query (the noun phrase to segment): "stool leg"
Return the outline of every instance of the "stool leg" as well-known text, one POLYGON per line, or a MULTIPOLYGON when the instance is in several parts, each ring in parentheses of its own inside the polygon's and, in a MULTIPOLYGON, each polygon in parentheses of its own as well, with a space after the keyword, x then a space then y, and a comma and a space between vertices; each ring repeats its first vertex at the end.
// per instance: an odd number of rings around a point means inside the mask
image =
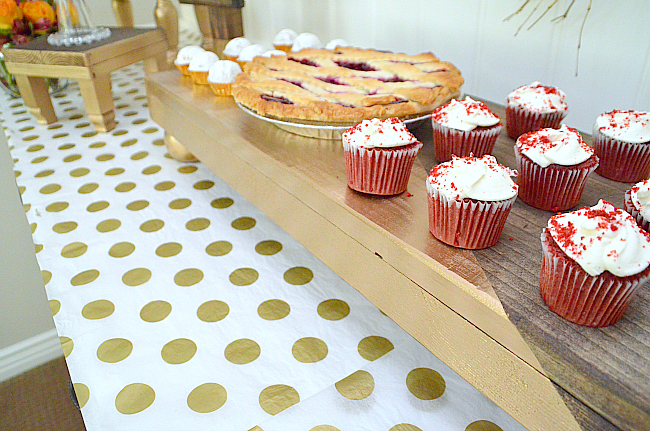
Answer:
POLYGON ((115 128, 116 124, 114 120, 115 116, 114 110, 114 106, 111 89, 111 83, 109 74, 96 75, 94 79, 79 79, 79 86, 84 103, 89 119, 93 124, 96 131, 106 132, 115 128))
POLYGON ((164 53, 156 54, 155 56, 144 59, 143 64, 144 62, 144 70, 147 74, 156 72, 163 71, 170 69, 170 66, 167 60, 167 54, 163 52, 164 53))
POLYGON ((117 22, 119 26, 124 27, 134 27, 134 22, 132 5, 130 0, 112 0, 112 6, 115 16, 117 22))
POLYGON ((52 104, 45 78, 37 77, 32 77, 21 75, 15 75, 16 81, 21 95, 25 104, 28 108, 29 112, 36 117, 38 123, 43 124, 50 124, 57 121, 57 117, 52 104))
POLYGON ((166 146, 168 152, 170 156, 176 160, 183 162, 197 162, 198 160, 195 156, 188 151, 177 139, 165 132, 164 137, 164 142, 166 146))

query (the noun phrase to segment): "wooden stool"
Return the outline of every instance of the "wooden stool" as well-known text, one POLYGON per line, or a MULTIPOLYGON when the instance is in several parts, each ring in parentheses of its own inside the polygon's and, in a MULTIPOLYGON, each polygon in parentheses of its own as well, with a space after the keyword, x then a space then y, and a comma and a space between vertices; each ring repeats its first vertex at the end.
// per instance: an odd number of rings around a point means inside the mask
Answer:
POLYGON ((77 79, 88 116, 97 131, 107 132, 115 128, 114 105, 111 90, 110 73, 118 69, 142 60, 147 73, 164 70, 168 67, 165 58, 168 45, 162 29, 111 28, 112 34, 108 39, 93 43, 70 47, 50 45, 45 38, 38 38, 21 45, 3 50, 8 71, 14 74, 24 103, 41 124, 50 124, 58 120, 54 110, 45 81, 45 77, 77 79))

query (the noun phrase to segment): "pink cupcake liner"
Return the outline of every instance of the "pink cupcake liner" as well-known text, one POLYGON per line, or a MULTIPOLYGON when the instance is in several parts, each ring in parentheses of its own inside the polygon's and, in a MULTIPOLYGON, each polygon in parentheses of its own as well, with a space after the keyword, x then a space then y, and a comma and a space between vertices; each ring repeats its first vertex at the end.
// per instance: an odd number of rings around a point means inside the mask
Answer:
POLYGON ((516 140, 521 135, 525 133, 535 131, 544 128, 559 128, 563 119, 567 114, 567 110, 549 113, 541 113, 529 111, 518 106, 514 106, 506 105, 506 129, 509 137, 516 140))
POLYGON ((640 144, 628 143, 612 138, 606 136, 599 131, 597 127, 594 127, 593 136, 593 144, 596 154, 600 160, 600 164, 596 170, 597 173, 606 178, 616 181, 633 183, 647 179, 650 173, 650 143, 642 143, 640 144))
POLYGON ((419 142, 400 148, 383 149, 373 148, 363 148, 353 147, 344 138, 343 142, 345 158, 347 182, 349 187, 360 192, 376 195, 395 195, 404 192, 407 188, 412 167, 418 153, 423 144, 419 142))
POLYGON ((627 190, 625 194, 624 207, 625 211, 629 213, 632 217, 636 219, 637 224, 646 231, 650 232, 650 221, 645 219, 641 213, 636 207, 633 203, 631 197, 631 190, 627 190))
POLYGON ((435 155, 438 162, 442 162, 451 160, 453 154, 459 157, 464 157, 472 155, 476 157, 480 157, 486 154, 491 154, 498 136, 503 128, 501 124, 489 127, 480 127, 470 131, 463 131, 447 127, 437 122, 432 120, 433 138, 435 155))
POLYGON ((543 258, 540 276, 540 289, 542 298, 552 311, 565 319, 582 326, 601 327, 608 326, 615 323, 623 316, 636 292, 638 287, 642 286, 650 277, 650 266, 638 274, 626 277, 616 277, 606 272, 597 276, 591 276, 565 254, 555 243, 549 232, 545 229, 541 236, 543 252, 543 258))
POLYGON ((480 201, 468 199, 458 200, 451 200, 434 188, 427 182, 429 223, 429 230, 434 237, 447 244, 455 247, 467 249, 481 249, 490 247, 498 242, 510 211, 516 199, 516 196, 507 200, 497 201, 480 201))
POLYGON ((527 204, 539 209, 556 212, 569 209, 577 205, 583 192, 588 175, 595 170, 598 165, 598 159, 593 157, 578 165, 568 166, 550 165, 544 168, 534 162, 529 158, 520 153, 519 148, 515 144, 514 149, 518 170, 517 183, 519 187, 518 197, 527 204))

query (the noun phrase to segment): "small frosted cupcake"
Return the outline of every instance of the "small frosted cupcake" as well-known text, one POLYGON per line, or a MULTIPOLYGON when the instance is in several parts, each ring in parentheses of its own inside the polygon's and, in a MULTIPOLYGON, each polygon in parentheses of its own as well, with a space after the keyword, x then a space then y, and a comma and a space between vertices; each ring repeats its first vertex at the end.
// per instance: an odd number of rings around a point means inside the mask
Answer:
POLYGON ((236 60, 243 69, 244 64, 251 61, 257 56, 261 56, 269 50, 261 44, 254 44, 243 48, 236 60))
POLYGON ((506 220, 517 196, 518 187, 510 178, 517 173, 499 164, 491 154, 480 157, 454 157, 449 161, 434 166, 428 175, 426 185, 428 197, 429 230, 434 237, 451 246, 467 249, 480 249, 487 248, 497 243, 505 226, 506 220))
POLYGON ((214 92, 216 96, 231 96, 232 85, 237 75, 243 71, 237 63, 229 60, 218 60, 212 64, 209 70, 207 81, 214 92))
POLYGON ((345 40, 341 39, 333 39, 326 44, 325 48, 329 50, 333 50, 338 47, 348 47, 349 45, 345 40))
POLYGON ((229 41, 224 48, 223 52, 223 56, 228 60, 232 61, 236 61, 240 54, 242 50, 246 47, 251 45, 251 42, 247 39, 243 37, 238 37, 229 41))
POLYGON ((625 209, 631 216, 635 218, 639 226, 646 231, 650 231, 650 180, 645 180, 634 185, 631 189, 626 191, 624 205, 625 209))
POLYGON ((615 110, 598 116, 593 132, 593 145, 600 160, 600 164, 596 172, 604 177, 621 182, 637 182, 648 178, 650 171, 650 113, 642 111, 623 111, 615 110))
POLYGON ((389 118, 384 120, 375 119, 365 120, 344 132, 342 138, 345 156, 346 174, 348 186, 354 190, 365 193, 376 195, 395 195, 404 192, 407 188, 412 167, 417 155, 423 144, 419 142, 406 127, 403 121, 395 118, 389 118))
POLYGON ((264 57, 270 57, 281 56, 285 56, 288 54, 284 51, 283 51, 275 49, 273 50, 269 50, 265 52, 260 56, 264 57))
POLYGON ((297 36, 291 49, 292 52, 297 52, 303 49, 309 48, 313 48, 320 49, 324 47, 321 42, 317 36, 311 33, 302 33, 297 36))
POLYGON ((521 135, 514 146, 518 170, 517 182, 519 186, 519 198, 528 204, 536 208, 555 212, 569 209, 577 205, 581 197, 588 175, 598 167, 598 157, 594 155, 594 149, 586 145, 579 132, 575 129, 562 125, 559 129, 547 128, 521 135))
POLYGON ((187 46, 180 49, 174 62, 176 66, 181 73, 186 76, 190 76, 190 72, 188 70, 189 64, 193 57, 197 54, 205 51, 202 47, 198 46, 187 46))
POLYGON ((542 298, 552 311, 564 318, 579 325, 598 327, 608 326, 619 320, 627 309, 638 288, 650 278, 650 234, 640 228, 632 216, 602 199, 597 205, 552 217, 541 235, 543 258, 540 276, 540 287, 542 298))
POLYGON ((273 42, 275 49, 288 53, 291 49, 297 36, 297 33, 291 29, 284 29, 279 32, 275 35, 273 42))
POLYGON ((467 96, 463 102, 453 99, 448 103, 436 109, 432 114, 433 139, 436 158, 439 162, 450 160, 453 155, 461 157, 473 155, 479 157, 492 152, 497 138, 503 127, 498 116, 489 110, 485 103, 476 101, 467 96))
POLYGON ((207 79, 210 67, 214 62, 218 60, 218 56, 214 53, 209 51, 204 51, 204 52, 196 54, 189 64, 188 70, 190 73, 195 84, 206 85, 208 84, 207 79))
POLYGON ((516 139, 522 134, 544 128, 558 128, 567 113, 568 106, 565 100, 566 96, 563 91, 555 87, 541 85, 539 81, 532 84, 520 87, 508 95, 506 102, 506 127, 508 135, 511 139, 516 139))

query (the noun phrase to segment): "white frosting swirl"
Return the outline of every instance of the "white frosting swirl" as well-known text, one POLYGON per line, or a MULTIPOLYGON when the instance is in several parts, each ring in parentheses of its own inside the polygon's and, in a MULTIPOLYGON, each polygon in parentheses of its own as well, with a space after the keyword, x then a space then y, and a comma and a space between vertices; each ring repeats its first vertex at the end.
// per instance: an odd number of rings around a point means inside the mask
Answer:
POLYGON ((589 159, 594 153, 594 149, 586 145, 579 132, 575 129, 562 125, 560 129, 547 128, 521 135, 517 140, 516 144, 520 153, 525 155, 538 165, 542 167, 546 167, 552 164, 556 164, 564 166, 570 166, 579 164, 589 159))
POLYGON ((347 47, 350 45, 343 39, 333 39, 326 44, 326 49, 330 50, 334 50, 337 47, 347 47))
POLYGON ((174 62, 175 64, 180 66, 184 65, 188 65, 193 57, 197 54, 206 51, 202 47, 198 46, 187 46, 180 49, 174 62))
POLYGON ((650 180, 646 180, 636 184, 631 188, 630 193, 630 197, 635 208, 637 208, 642 216, 647 220, 650 220, 650 180))
POLYGON ((484 103, 476 101, 467 96, 464 101, 460 101, 453 99, 448 103, 435 110, 432 115, 432 120, 449 128, 464 131, 471 131, 478 127, 488 127, 500 123, 499 117, 490 111, 484 103))
POLYGON ((209 70, 208 78, 208 82, 223 84, 226 84, 234 82, 237 75, 242 72, 241 66, 235 62, 227 60, 218 60, 212 64, 209 70))
POLYGON ((427 189, 430 193, 436 190, 450 200, 461 200, 466 198, 484 201, 499 201, 509 199, 517 195, 518 187, 512 180, 510 176, 515 176, 516 172, 498 163, 492 155, 486 155, 480 158, 474 157, 466 157, 460 158, 452 155, 452 160, 434 166, 427 177, 427 189))
POLYGON ((243 48, 251 45, 251 42, 247 39, 243 37, 238 37, 229 41, 224 48, 223 54, 232 57, 238 57, 243 48))
POLYGON ((243 62, 247 62, 252 61, 254 57, 263 55, 267 50, 267 48, 260 44, 254 44, 246 47, 242 49, 237 59, 237 61, 243 62))
POLYGON ((264 57, 283 56, 287 56, 286 52, 279 50, 275 49, 273 50, 269 50, 263 53, 261 56, 264 57))
POLYGON ((319 39, 316 35, 309 33, 300 33, 296 38, 292 46, 291 51, 296 52, 306 48, 322 48, 323 46, 319 39))
POLYGON ((273 41, 274 46, 275 45, 289 46, 293 45, 295 38, 297 37, 297 33, 294 30, 286 28, 288 29, 284 29, 277 33, 273 41))
POLYGON ((208 72, 210 67, 213 63, 219 59, 217 55, 210 51, 205 51, 195 55, 189 63, 188 70, 192 72, 208 72))
POLYGON ((629 143, 643 143, 650 142, 650 112, 640 111, 623 111, 616 110, 600 115, 596 121, 596 127, 603 135, 629 143))
POLYGON ((507 98, 507 103, 512 106, 518 106, 539 113, 548 113, 567 110, 568 107, 565 101, 566 96, 564 92, 556 87, 544 86, 538 80, 529 85, 519 87, 509 94, 507 98))
POLYGON ((342 139, 354 147, 361 148, 386 148, 403 146, 417 142, 417 138, 408 130, 404 122, 396 118, 390 118, 382 120, 375 119, 365 120, 344 132, 342 139))
POLYGON ((634 275, 646 269, 650 263, 650 235, 642 230, 628 213, 606 201, 601 200, 592 208, 587 207, 571 212, 551 217, 548 223, 548 230, 557 244, 569 257, 575 261, 591 276, 596 276, 606 271, 618 277, 624 277, 634 275))

